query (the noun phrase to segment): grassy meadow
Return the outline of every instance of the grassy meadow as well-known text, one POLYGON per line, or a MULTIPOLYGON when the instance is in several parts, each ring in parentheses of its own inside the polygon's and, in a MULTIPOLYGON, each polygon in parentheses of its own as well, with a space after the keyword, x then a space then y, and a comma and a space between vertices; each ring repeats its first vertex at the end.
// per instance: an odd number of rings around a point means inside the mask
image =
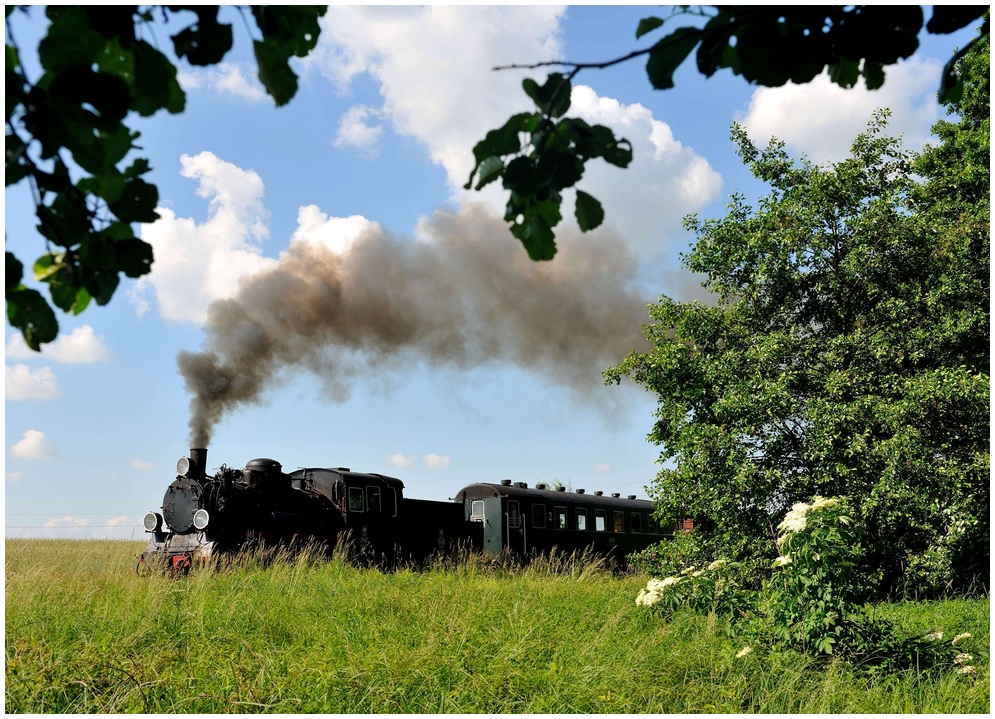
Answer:
POLYGON ((5 710, 10 713, 93 712, 491 713, 876 712, 980 713, 989 711, 989 599, 882 605, 877 611, 913 632, 971 632, 976 678, 951 672, 874 674, 839 663, 818 663, 796 654, 734 656, 743 647, 700 616, 678 613, 669 624, 633 603, 645 575, 612 575, 595 562, 541 561, 523 570, 498 569, 477 558, 460 565, 388 574, 307 557, 264 563, 249 556, 222 570, 201 570, 176 580, 162 575, 136 576, 135 557, 144 546, 134 541, 6 540, 5 710))

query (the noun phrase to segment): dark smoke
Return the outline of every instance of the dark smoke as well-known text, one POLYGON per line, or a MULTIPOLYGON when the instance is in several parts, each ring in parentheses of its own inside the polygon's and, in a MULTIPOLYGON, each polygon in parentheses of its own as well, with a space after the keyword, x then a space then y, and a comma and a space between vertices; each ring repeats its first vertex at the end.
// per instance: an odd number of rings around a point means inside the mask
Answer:
POLYGON ((601 372, 634 349, 648 349, 640 328, 647 320, 646 299, 634 286, 637 264, 621 240, 603 231, 594 236, 558 236, 559 251, 553 262, 532 263, 501 221, 483 206, 467 206, 455 213, 437 212, 427 225, 428 242, 399 239, 377 229, 369 230, 342 256, 317 243, 294 242, 273 269, 246 278, 234 299, 216 301, 209 309, 203 353, 179 352, 178 365, 192 396, 191 446, 208 447, 215 424, 238 404, 255 402, 281 371, 305 368, 321 377, 327 394, 341 401, 348 395, 351 378, 396 365, 402 359, 421 359, 432 365, 469 368, 491 363, 511 363, 584 394, 602 386, 601 372))

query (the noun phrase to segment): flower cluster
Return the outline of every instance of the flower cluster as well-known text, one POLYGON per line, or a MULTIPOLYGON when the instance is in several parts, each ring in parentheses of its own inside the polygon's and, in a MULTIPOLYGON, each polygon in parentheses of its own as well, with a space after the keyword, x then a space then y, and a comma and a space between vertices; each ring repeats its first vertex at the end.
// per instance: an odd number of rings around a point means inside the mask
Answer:
POLYGON ((668 577, 662 580, 654 578, 649 580, 645 589, 640 590, 639 594, 636 599, 636 605, 651 607, 659 603, 662 599, 667 588, 680 582, 681 577, 668 577))
POLYGON ((791 534, 803 532, 807 527, 808 522, 807 516, 810 511, 817 511, 837 505, 841 501, 837 498, 826 498, 816 495, 810 505, 803 502, 795 503, 778 526, 782 534, 777 543, 779 547, 791 534))
POLYGON ((963 633, 954 637, 951 643, 954 647, 962 643, 973 636, 971 633, 963 633))

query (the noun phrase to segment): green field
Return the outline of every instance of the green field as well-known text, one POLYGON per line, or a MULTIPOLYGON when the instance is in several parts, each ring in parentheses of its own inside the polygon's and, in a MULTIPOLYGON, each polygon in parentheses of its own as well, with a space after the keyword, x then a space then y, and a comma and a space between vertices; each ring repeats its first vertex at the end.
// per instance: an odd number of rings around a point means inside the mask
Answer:
POLYGON ((884 605, 877 610, 911 632, 972 632, 977 679, 952 672, 873 674, 839 663, 820 664, 795 654, 735 657, 742 644, 727 638, 704 617, 679 614, 668 624, 633 603, 645 575, 614 576, 593 564, 546 561, 515 572, 493 567, 478 559, 462 565, 388 574, 349 566, 338 560, 244 561, 221 571, 197 571, 182 579, 134 574, 135 556, 144 546, 136 542, 51 540, 6 540, 5 708, 7 712, 540 712, 821 712, 987 712, 989 708, 989 599, 884 605))

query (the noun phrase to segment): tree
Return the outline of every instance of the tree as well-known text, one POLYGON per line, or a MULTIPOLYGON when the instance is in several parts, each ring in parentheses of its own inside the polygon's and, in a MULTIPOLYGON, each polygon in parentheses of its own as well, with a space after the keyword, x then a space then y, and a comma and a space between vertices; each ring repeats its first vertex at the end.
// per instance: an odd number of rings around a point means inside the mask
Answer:
POLYGON ((964 587, 979 577, 988 582, 990 287, 988 38, 984 35, 963 61, 971 78, 961 99, 948 104, 962 119, 934 127, 943 142, 914 158, 900 150, 900 140, 882 136, 888 112, 880 111, 853 144, 849 159, 825 167, 791 160, 777 141, 760 151, 737 124, 731 131, 743 161, 773 189, 754 209, 734 194, 722 220, 685 219, 685 227, 698 237, 683 261, 685 268, 703 275, 718 304, 681 303, 665 296, 651 308, 646 333, 655 349, 632 354, 605 374, 610 383, 627 376, 656 393, 660 401, 650 440, 663 446, 661 458, 677 462, 659 472, 651 491, 661 523, 695 517, 694 548, 703 557, 756 560, 774 555, 774 523, 795 503, 817 495, 850 497, 864 537, 868 567, 880 592, 964 587))
MULTIPOLYGON (((123 273, 134 278, 150 272, 153 257, 151 245, 135 237, 132 224, 155 222, 158 189, 141 177, 151 170, 146 158, 134 158, 126 168, 122 166, 139 136, 124 123, 130 112, 147 117, 163 109, 175 114, 184 111, 185 95, 177 81, 175 65, 155 46, 153 25, 156 7, 164 22, 173 13, 195 13, 193 23, 171 36, 175 55, 199 67, 219 63, 234 43, 231 24, 217 22, 218 6, 58 6, 45 9, 51 23, 37 50, 43 76, 29 80, 9 20, 14 7, 7 5, 5 176, 6 187, 25 180, 30 186, 41 235, 45 238, 46 251, 33 265, 34 278, 48 284, 53 303, 63 311, 79 315, 93 299, 102 306, 111 300, 123 273)), ((295 95, 298 81, 288 64, 291 56, 303 57, 317 44, 324 7, 252 6, 251 11, 262 39, 252 39, 261 82, 279 107, 295 95)), ((27 344, 35 350, 56 337, 59 328, 53 310, 39 292, 23 285, 23 264, 11 253, 6 251, 5 289, 8 321, 21 331, 27 344)))
MULTIPOLYGON (((656 90, 674 87, 673 73, 696 50, 697 69, 707 77, 724 68, 752 83, 767 86, 809 82, 827 68, 832 82, 850 89, 863 77, 868 90, 883 86, 886 67, 914 54, 924 19, 920 6, 710 6, 695 10, 680 5, 666 18, 648 17, 641 20, 635 32, 636 40, 682 18, 698 19, 701 27, 681 26, 652 45, 608 61, 589 63, 558 61, 508 66, 517 68, 564 67, 570 72, 550 74, 543 86, 528 78, 522 84, 538 111, 514 115, 501 128, 491 131, 473 148, 476 164, 464 189, 481 188, 499 179, 510 194, 505 216, 513 235, 521 240, 532 260, 552 260, 556 252, 553 228, 561 221, 561 193, 581 180, 586 162, 599 157, 624 169, 632 159, 631 144, 601 125, 592 127, 579 119, 562 117, 570 107, 571 83, 581 70, 603 68, 645 56, 648 79, 656 90)), ((964 27, 985 15, 980 37, 988 37, 987 6, 936 6, 925 29, 932 34, 948 34, 964 27)), ((578 189, 575 213, 580 230, 587 231, 601 225, 605 214, 599 200, 578 189)), ((956 52, 944 69, 938 95, 941 101, 958 101, 964 85, 957 62, 971 47, 956 52)))

